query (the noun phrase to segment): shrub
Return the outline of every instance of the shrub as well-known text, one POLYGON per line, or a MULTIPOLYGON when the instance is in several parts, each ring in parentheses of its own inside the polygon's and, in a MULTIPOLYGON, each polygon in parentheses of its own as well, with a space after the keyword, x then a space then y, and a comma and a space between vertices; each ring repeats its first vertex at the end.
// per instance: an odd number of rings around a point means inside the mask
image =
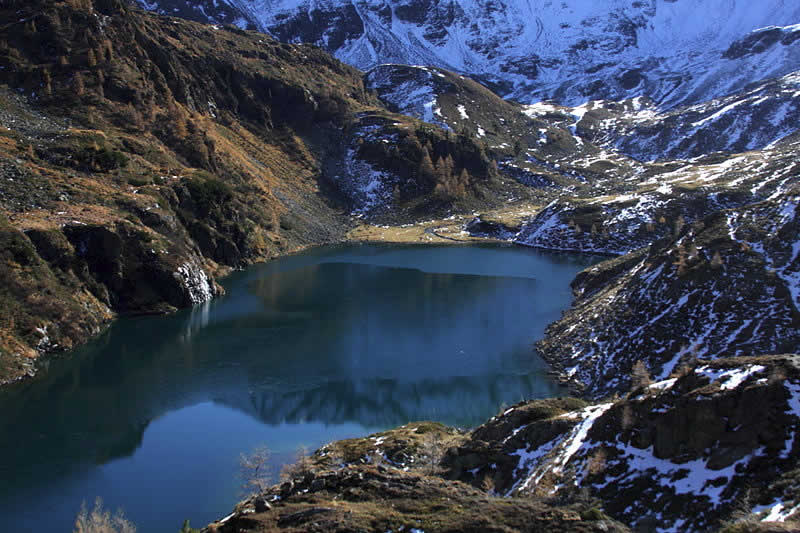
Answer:
POLYGON ((106 171, 126 167, 129 161, 128 157, 121 152, 104 147, 96 152, 95 161, 100 170, 106 171))
POLYGON ((105 147, 98 148, 94 147, 86 147, 75 154, 75 159, 81 167, 91 171, 107 172, 115 169, 127 167, 129 161, 128 157, 122 152, 105 147))
POLYGON ((233 196, 233 191, 231 187, 218 179, 210 178, 192 178, 187 183, 188 189, 193 201, 197 207, 199 216, 206 216, 217 207, 231 200, 233 196))
POLYGON ((600 508, 592 507, 582 512, 581 513, 581 519, 588 521, 599 521, 606 520, 609 518, 600 508))
POLYGON ((125 518, 121 508, 113 517, 109 511, 103 508, 102 499, 98 497, 95 501, 95 505, 91 512, 88 511, 85 500, 83 503, 75 521, 73 533, 136 533, 136 528, 134 524, 125 518))

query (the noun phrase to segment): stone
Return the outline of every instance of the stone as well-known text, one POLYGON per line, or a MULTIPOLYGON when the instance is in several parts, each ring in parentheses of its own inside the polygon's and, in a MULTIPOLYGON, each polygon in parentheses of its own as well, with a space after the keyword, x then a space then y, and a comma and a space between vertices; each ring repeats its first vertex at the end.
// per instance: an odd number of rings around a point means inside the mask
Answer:
POLYGON ((263 513, 268 511, 272 509, 272 505, 264 498, 257 498, 254 503, 255 507, 255 511, 258 513, 263 513))

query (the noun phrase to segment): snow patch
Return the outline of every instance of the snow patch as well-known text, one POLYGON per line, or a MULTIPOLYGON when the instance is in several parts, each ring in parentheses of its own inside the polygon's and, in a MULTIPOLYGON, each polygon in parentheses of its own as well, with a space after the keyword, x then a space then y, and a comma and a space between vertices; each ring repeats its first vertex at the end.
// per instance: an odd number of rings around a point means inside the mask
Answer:
POLYGON ((705 366, 699 367, 695 369, 695 373, 707 377, 712 382, 719 382, 721 390, 732 390, 738 387, 754 374, 764 371, 765 367, 761 365, 748 365, 741 368, 729 369, 716 369, 705 366))

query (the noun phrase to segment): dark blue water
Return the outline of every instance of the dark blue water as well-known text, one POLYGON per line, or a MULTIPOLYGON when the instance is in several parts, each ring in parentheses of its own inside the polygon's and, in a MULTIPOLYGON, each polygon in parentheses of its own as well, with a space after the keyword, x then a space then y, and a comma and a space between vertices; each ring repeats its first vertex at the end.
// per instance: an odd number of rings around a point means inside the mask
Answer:
POLYGON ((275 469, 290 459, 300 444, 313 449, 328 441, 361 435, 418 420, 434 420, 465 427, 479 425, 503 406, 527 398, 557 396, 565 393, 546 376, 546 367, 531 346, 572 299, 568 285, 575 274, 598 258, 548 254, 524 248, 499 246, 435 247, 362 246, 323 248, 236 273, 224 281, 227 295, 208 304, 165 317, 123 318, 98 339, 62 360, 52 361, 42 379, 0 392, 0 515, 5 531, 68 532, 82 501, 101 496, 109 508, 122 507, 141 532, 174 533, 188 517, 197 528, 227 513, 241 496, 235 475, 239 454, 264 443, 272 450, 275 469))

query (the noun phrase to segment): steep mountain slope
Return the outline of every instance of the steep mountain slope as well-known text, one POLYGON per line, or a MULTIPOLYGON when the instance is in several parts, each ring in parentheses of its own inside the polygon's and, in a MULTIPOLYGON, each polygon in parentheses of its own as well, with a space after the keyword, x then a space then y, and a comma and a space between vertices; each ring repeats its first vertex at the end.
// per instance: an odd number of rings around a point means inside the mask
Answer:
POLYGON ((479 77, 506 95, 526 102, 551 98, 563 104, 577 105, 593 98, 619 100, 643 95, 652 98, 662 108, 684 103, 697 103, 740 90, 753 81, 782 75, 797 69, 800 64, 799 30, 800 6, 780 0, 749 2, 737 0, 663 0, 594 2, 590 0, 554 2, 547 0, 457 0, 445 3, 422 0, 335 2, 328 0, 229 0, 225 1, 147 0, 142 4, 168 14, 182 14, 199 19, 232 22, 231 8, 237 12, 238 23, 265 31, 285 42, 306 42, 319 45, 350 64, 366 69, 382 63, 420 64, 443 67, 479 77))
POLYGON ((351 223, 349 213, 382 210, 394 218, 485 205, 503 197, 491 193, 497 177, 483 146, 464 136, 450 136, 446 131, 388 111, 364 87, 361 73, 313 47, 281 44, 255 32, 220 28, 155 16, 115 0, 69 1, 42 0, 5 4, 0 10, 4 38, 0 45, 0 144, 0 238, 3 242, 0 275, 0 383, 35 373, 34 361, 39 353, 70 348, 93 334, 118 313, 158 313, 202 302, 219 293, 213 275, 311 244, 340 240, 351 223), (448 168, 433 166, 439 159, 448 161, 448 168))
POLYGON ((587 394, 597 397, 629 389, 631 368, 640 359, 657 379, 665 379, 683 363, 698 357, 714 358, 748 354, 798 351, 800 346, 800 192, 796 188, 766 201, 737 209, 722 211, 680 229, 676 236, 659 241, 648 248, 617 260, 599 265, 577 277, 573 287, 580 297, 561 319, 549 327, 545 339, 537 345, 543 356, 587 394))

